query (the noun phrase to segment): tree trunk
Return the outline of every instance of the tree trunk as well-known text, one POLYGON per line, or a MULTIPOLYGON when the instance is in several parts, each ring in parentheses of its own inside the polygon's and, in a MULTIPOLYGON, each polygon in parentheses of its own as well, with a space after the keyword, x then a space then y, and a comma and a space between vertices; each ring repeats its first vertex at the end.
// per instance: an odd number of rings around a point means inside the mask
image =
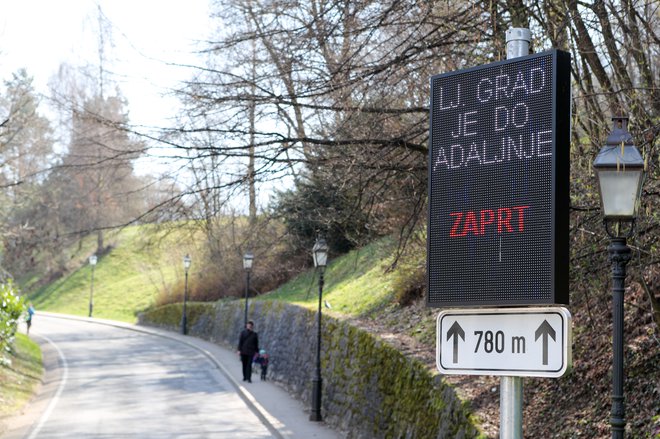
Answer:
POLYGON ((660 329, 660 297, 655 295, 653 291, 649 287, 642 274, 641 279, 641 284, 649 299, 651 303, 652 307, 652 312, 656 326, 660 329))
POLYGON ((614 93, 613 87, 609 77, 601 62, 588 30, 581 16, 577 6, 577 0, 568 1, 568 5, 574 26, 577 35, 576 40, 578 47, 581 56, 585 58, 589 66, 596 77, 607 99, 610 108, 608 109, 614 114, 620 112, 622 108, 618 99, 614 93))
POLYGON ((98 254, 102 254, 104 249, 104 235, 102 230, 97 230, 97 249, 96 253, 98 254))
POLYGON ((250 126, 248 160, 248 172, 249 210, 249 217, 250 225, 254 225, 257 215, 255 177, 255 118, 256 104, 255 100, 256 90, 256 51, 255 42, 253 39, 252 44, 252 70, 251 74, 252 78, 251 93, 253 97, 249 105, 249 122, 250 126))

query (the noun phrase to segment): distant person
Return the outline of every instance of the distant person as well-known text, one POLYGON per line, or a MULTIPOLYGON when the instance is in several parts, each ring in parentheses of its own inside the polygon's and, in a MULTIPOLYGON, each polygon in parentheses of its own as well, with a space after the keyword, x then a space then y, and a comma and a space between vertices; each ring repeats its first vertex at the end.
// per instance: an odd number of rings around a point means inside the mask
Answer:
POLYGON ((27 327, 27 333, 29 336, 30 327, 31 329, 32 319, 35 312, 35 308, 33 307, 32 303, 30 303, 27 310, 27 314, 25 318, 27 327))
POLYGON ((241 359, 242 365, 243 381, 251 384, 252 362, 255 354, 259 352, 258 334, 253 330, 254 324, 252 321, 248 321, 244 330, 240 333, 238 347, 238 353, 241 359))
POLYGON ((260 380, 266 380, 267 371, 269 362, 269 356, 265 349, 261 349, 258 354, 255 355, 254 362, 261 366, 261 371, 260 380))

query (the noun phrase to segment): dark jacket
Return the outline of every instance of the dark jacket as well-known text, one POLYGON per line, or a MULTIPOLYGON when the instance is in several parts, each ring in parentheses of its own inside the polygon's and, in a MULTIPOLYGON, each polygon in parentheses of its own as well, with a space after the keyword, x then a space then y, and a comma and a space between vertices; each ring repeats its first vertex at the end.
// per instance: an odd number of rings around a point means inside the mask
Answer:
POLYGON ((238 349, 242 355, 254 356, 259 350, 258 334, 256 332, 246 329, 241 332, 239 339, 238 349))

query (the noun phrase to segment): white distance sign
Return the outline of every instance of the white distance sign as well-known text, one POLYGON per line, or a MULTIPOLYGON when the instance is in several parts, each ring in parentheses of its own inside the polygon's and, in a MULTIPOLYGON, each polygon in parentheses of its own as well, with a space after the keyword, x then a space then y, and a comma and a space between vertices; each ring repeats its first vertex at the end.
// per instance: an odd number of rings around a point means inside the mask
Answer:
POLYGON ((528 308, 457 309, 444 311, 439 314, 437 320, 437 339, 436 360, 439 371, 444 374, 466 375, 528 376, 533 377, 560 377, 570 370, 572 361, 571 338, 571 316, 569 311, 562 307, 535 307, 528 308))

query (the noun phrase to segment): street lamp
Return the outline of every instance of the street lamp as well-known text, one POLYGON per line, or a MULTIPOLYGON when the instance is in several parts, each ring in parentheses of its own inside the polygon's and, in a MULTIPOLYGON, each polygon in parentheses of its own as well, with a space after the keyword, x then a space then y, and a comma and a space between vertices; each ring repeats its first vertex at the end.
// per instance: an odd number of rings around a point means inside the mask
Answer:
POLYGON ((93 298, 94 276, 94 272, 95 266, 97 263, 97 256, 92 254, 89 258, 89 263, 92 267, 91 276, 90 297, 89 302, 89 316, 91 319, 93 312, 93 298))
POLYGON ((321 331, 322 301, 322 295, 324 280, 324 270, 327 264, 328 250, 328 246, 326 242, 322 237, 318 237, 312 249, 314 264, 319 270, 319 295, 317 319, 317 342, 316 363, 315 374, 312 381, 313 392, 312 397, 312 407, 310 417, 310 421, 322 421, 321 411, 322 389, 321 366, 321 331))
POLYGON ((247 324, 248 320, 248 295, 250 283, 250 273, 252 268, 254 256, 251 252, 246 252, 243 257, 243 267, 246 273, 245 303, 244 324, 244 328, 247 324))
POLYGON ((610 244, 608 248, 609 258, 612 268, 613 322, 613 379, 611 423, 612 438, 623 439, 625 428, 625 414, 623 384, 624 379, 623 368, 624 353, 623 336, 624 319, 623 314, 623 298, 626 274, 626 266, 631 258, 631 251, 627 244, 627 239, 633 235, 635 219, 640 202, 644 173, 644 160, 634 144, 632 136, 627 129, 628 117, 614 117, 613 129, 593 164, 598 182, 605 228, 610 238, 610 244))
POLYGON ((183 335, 187 335, 187 313, 186 309, 188 293, 188 275, 189 269, 191 265, 191 258, 187 253, 183 258, 183 263, 185 275, 184 288, 184 296, 182 316, 181 323, 181 331, 183 335))

